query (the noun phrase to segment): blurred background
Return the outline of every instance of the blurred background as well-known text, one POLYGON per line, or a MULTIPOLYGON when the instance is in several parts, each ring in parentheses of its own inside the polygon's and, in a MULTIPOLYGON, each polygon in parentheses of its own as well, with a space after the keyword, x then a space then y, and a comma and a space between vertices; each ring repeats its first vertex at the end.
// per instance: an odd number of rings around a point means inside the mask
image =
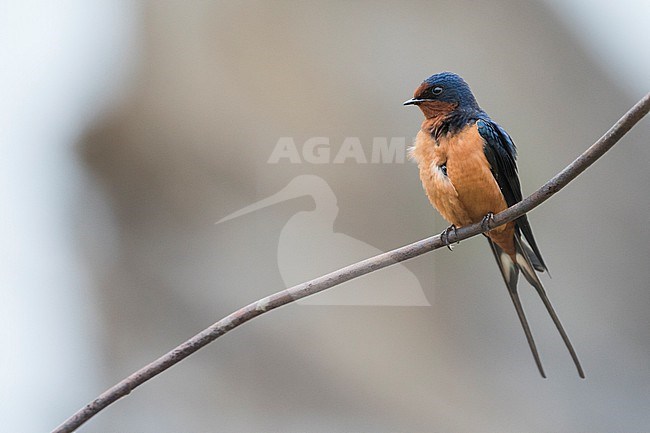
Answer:
MULTIPOLYGON (((447 225, 430 206, 422 190, 415 164, 408 162, 370 163, 374 137, 403 137, 408 145, 420 127, 421 112, 401 105, 426 76, 444 70, 456 71, 470 83, 482 107, 509 131, 519 148, 519 164, 524 194, 531 193, 588 147, 649 89, 650 2, 602 0, 347 2, 66 1, 56 3, 5 1, 0 5, 0 146, 0 294, 0 423, 6 431, 47 432, 111 385, 239 307, 278 290, 306 269, 300 264, 345 254, 325 236, 299 236, 313 250, 279 249, 284 230, 296 215, 319 214, 319 203, 305 183, 283 201, 217 225, 216 221, 282 190, 299 176, 322 180, 330 191, 328 231, 383 252, 442 231, 447 225), (327 137, 332 157, 317 164, 304 159, 304 143, 312 137, 327 137), (333 161, 347 137, 356 137, 369 163, 353 158, 333 161), (281 137, 293 139, 299 158, 268 162, 281 137)), ((522 296, 549 379, 540 379, 487 243, 481 237, 406 262, 401 269, 423 296, 405 306, 289 305, 244 325, 123 398, 79 430, 103 432, 515 432, 644 431, 650 422, 650 231, 647 224, 650 213, 650 124, 647 118, 598 163, 529 216, 553 278, 542 278, 584 365, 588 379, 580 380, 556 330, 532 290, 522 281, 522 296)), ((350 292, 363 285, 363 278, 340 287, 350 292)))

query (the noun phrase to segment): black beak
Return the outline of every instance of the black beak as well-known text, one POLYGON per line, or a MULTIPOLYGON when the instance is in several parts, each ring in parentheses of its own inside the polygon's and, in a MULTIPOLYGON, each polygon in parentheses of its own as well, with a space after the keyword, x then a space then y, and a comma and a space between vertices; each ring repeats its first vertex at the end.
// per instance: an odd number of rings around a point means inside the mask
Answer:
POLYGON ((418 105, 424 102, 431 101, 430 99, 419 99, 413 98, 404 102, 403 105, 418 105))

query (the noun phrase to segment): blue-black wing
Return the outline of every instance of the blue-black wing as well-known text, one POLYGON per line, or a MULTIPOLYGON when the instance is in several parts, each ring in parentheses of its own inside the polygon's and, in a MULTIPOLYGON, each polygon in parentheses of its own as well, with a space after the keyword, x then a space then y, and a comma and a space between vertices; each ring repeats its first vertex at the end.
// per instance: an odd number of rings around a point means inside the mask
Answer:
MULTIPOLYGON (((511 138, 503 128, 489 119, 478 119, 477 123, 478 131, 484 140, 484 152, 491 167, 491 171, 501 190, 506 202, 509 207, 522 200, 521 188, 517 172, 516 159, 517 153, 515 145, 511 138)), ((538 271, 543 271, 547 269, 536 243, 526 214, 516 220, 516 228, 517 234, 522 233, 530 246, 535 257, 530 257, 533 264, 538 271)))

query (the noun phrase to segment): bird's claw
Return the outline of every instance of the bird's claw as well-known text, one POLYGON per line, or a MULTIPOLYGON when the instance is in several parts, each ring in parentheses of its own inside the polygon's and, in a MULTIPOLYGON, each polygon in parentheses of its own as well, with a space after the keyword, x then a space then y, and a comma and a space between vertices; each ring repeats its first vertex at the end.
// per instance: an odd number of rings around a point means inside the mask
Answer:
MULTIPOLYGON (((452 231, 457 239, 457 230, 456 226, 453 224, 448 227, 440 234, 441 238, 441 239, 446 247, 451 251, 453 251, 453 249, 450 242, 449 241, 449 235, 452 231)), ((457 244, 460 242, 458 241, 455 243, 457 244)))
POLYGON ((494 215, 492 212, 488 212, 483 218, 481 222, 481 226, 484 231, 486 231, 491 228, 490 227, 494 220, 494 215))

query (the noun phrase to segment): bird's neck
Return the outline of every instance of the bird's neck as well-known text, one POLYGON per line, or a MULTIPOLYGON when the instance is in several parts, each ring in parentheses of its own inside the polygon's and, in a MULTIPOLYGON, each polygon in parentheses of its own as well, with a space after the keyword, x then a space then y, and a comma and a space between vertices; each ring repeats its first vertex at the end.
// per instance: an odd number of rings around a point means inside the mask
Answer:
POLYGON ((430 133, 433 137, 437 138, 448 133, 454 133, 460 130, 468 124, 474 121, 478 118, 478 113, 470 110, 453 110, 445 112, 440 112, 435 115, 430 116, 426 116, 421 126, 422 131, 430 133))

